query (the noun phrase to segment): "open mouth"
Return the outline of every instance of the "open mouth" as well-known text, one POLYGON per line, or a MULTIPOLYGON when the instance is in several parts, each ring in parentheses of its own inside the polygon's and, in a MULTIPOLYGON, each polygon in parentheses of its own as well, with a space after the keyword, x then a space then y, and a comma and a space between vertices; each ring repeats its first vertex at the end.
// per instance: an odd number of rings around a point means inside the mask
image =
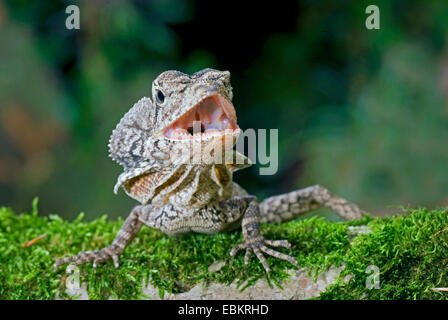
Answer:
POLYGON ((216 136, 231 133, 238 128, 236 121, 235 111, 233 105, 226 99, 218 94, 209 96, 202 100, 178 119, 163 130, 163 134, 166 138, 179 140, 200 138, 216 136))

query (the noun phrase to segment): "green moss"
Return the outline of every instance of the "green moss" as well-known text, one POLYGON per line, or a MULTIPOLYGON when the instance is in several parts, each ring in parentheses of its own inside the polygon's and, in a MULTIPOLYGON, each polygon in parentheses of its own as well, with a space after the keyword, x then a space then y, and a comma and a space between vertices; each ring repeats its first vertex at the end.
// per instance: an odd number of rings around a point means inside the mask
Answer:
POLYGON ((346 285, 336 284, 328 288, 327 292, 321 295, 322 299, 448 299, 448 292, 433 291, 432 288, 448 287, 447 271, 448 267, 448 212, 447 208, 431 211, 422 208, 415 210, 408 210, 409 216, 401 215, 373 220, 369 224, 374 232, 355 238, 352 247, 347 251, 344 260, 346 264, 346 269, 341 276, 352 272, 355 278, 346 285), (366 289, 366 278, 372 274, 365 273, 368 265, 374 265, 378 267, 380 272, 380 289, 366 289))
MULTIPOLYGON (((430 290, 434 287, 448 287, 446 278, 448 243, 448 209, 431 210, 409 210, 409 215, 402 214, 390 218, 376 219, 369 217, 357 221, 332 223, 318 217, 277 225, 263 225, 263 234, 270 239, 288 239, 292 245, 291 251, 280 249, 295 256, 302 267, 309 267, 311 272, 315 275, 332 265, 346 264, 345 274, 353 273, 353 279, 347 284, 340 282, 330 287, 320 298, 327 299, 445 299, 448 294, 430 290), (380 289, 368 290, 365 285, 367 276, 366 267, 375 264, 380 270, 380 289), (349 240, 348 226, 368 224, 374 232, 349 240)), ((162 297, 164 292, 175 293, 186 291, 197 283, 212 281, 228 284, 238 278, 242 289, 266 275, 260 263, 253 256, 249 265, 245 267, 242 253, 232 259, 228 258, 230 249, 242 240, 241 232, 225 233, 214 235, 191 234, 180 237, 170 237, 156 230, 144 227, 120 258, 120 269, 115 269, 110 261, 98 267, 96 273, 90 264, 81 266, 81 282, 87 283, 90 299, 102 299, 110 297, 125 299, 143 298, 141 290, 148 280, 159 289, 162 297), (217 272, 208 272, 209 265, 218 260, 226 260, 226 265, 217 272)), ((0 299, 54 299, 57 292, 64 297, 66 275, 64 266, 53 272, 54 259, 75 254, 82 250, 99 249, 111 243, 124 220, 108 221, 106 216, 85 223, 82 213, 74 222, 68 222, 55 215, 44 217, 39 216, 35 199, 32 212, 17 215, 8 207, 0 207, 0 299), (44 234, 46 237, 24 249, 23 243, 44 234)), ((272 272, 268 280, 275 286, 288 277, 286 270, 292 267, 289 263, 268 256, 272 272)))

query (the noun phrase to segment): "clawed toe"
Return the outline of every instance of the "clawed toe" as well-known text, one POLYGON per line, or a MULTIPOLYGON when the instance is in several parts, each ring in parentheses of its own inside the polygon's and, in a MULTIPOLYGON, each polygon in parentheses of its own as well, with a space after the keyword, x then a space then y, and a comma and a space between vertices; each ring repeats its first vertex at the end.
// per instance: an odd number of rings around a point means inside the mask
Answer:
POLYGON ((113 255, 112 257, 115 268, 119 268, 119 259, 117 255, 113 255))
POLYGON ((263 246, 259 249, 265 253, 271 256, 287 261, 293 264, 298 267, 298 265, 297 261, 293 257, 280 252, 274 250, 265 246, 263 246))
POLYGON ((93 262, 93 267, 96 271, 97 266, 102 263, 112 258, 115 268, 119 268, 119 260, 118 255, 120 252, 115 251, 108 247, 107 247, 97 251, 90 251, 82 252, 75 256, 70 257, 61 259, 56 261, 54 265, 54 271, 60 266, 67 263, 71 263, 67 268, 67 273, 71 273, 75 267, 86 263, 93 262))
POLYGON ((266 240, 264 241, 266 245, 277 247, 284 247, 288 249, 292 248, 291 247, 291 244, 286 240, 266 240))
POLYGON ((282 247, 290 249, 292 245, 286 240, 266 240, 262 239, 259 241, 248 243, 246 241, 232 248, 230 254, 232 257, 236 255, 237 252, 243 249, 247 249, 246 250, 244 258, 244 263, 247 265, 250 259, 250 256, 252 252, 254 253, 262 264, 265 270, 269 275, 270 269, 266 259, 263 254, 264 253, 271 256, 287 261, 293 264, 298 268, 298 263, 293 257, 275 250, 266 246, 266 245, 278 247, 282 247))

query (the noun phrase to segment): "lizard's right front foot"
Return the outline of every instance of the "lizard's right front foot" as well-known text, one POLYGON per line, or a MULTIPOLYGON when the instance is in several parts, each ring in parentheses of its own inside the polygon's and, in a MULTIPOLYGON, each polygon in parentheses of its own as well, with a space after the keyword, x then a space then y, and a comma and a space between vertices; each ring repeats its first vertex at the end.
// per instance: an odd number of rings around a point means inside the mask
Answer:
POLYGON ((67 268, 67 272, 71 273, 75 267, 86 263, 93 262, 93 268, 96 269, 97 265, 106 261, 112 259, 115 267, 118 268, 119 266, 119 259, 118 257, 120 253, 116 248, 110 246, 99 250, 93 251, 89 251, 81 252, 77 255, 57 260, 54 265, 55 270, 60 266, 67 263, 71 263, 67 268))

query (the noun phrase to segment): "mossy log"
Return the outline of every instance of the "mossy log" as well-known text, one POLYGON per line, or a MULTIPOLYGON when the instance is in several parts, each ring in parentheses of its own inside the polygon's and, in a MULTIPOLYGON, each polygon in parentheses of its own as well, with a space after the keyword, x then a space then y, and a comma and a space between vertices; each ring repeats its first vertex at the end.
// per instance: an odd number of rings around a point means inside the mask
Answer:
POLYGON ((172 237, 150 228, 143 228, 120 258, 120 267, 116 270, 111 262, 102 263, 95 272, 90 264, 81 266, 78 272, 82 290, 78 292, 66 288, 74 275, 67 276, 64 266, 53 271, 54 259, 75 254, 82 250, 92 250, 101 248, 111 243, 124 220, 108 221, 106 215, 87 223, 82 213, 74 221, 68 222, 57 215, 39 216, 35 198, 31 213, 16 214, 8 207, 0 207, 0 299, 72 299, 76 298, 107 299, 177 298, 192 299, 221 297, 231 298, 234 291, 235 298, 272 299, 284 298, 351 299, 448 299, 448 293, 443 289, 448 287, 448 208, 429 210, 423 208, 404 210, 392 217, 378 218, 367 216, 360 220, 345 222, 329 222, 317 216, 280 225, 262 225, 262 231, 267 239, 288 239, 293 246, 290 250, 282 249, 296 258, 302 269, 297 270, 287 262, 267 256, 272 271, 269 277, 255 257, 245 266, 243 254, 230 258, 229 253, 231 248, 242 240, 241 231, 213 235, 191 234, 179 237, 172 237), (354 230, 360 226, 366 226, 371 232, 354 236, 354 230), (218 296, 209 288, 227 288, 227 296, 218 296))

